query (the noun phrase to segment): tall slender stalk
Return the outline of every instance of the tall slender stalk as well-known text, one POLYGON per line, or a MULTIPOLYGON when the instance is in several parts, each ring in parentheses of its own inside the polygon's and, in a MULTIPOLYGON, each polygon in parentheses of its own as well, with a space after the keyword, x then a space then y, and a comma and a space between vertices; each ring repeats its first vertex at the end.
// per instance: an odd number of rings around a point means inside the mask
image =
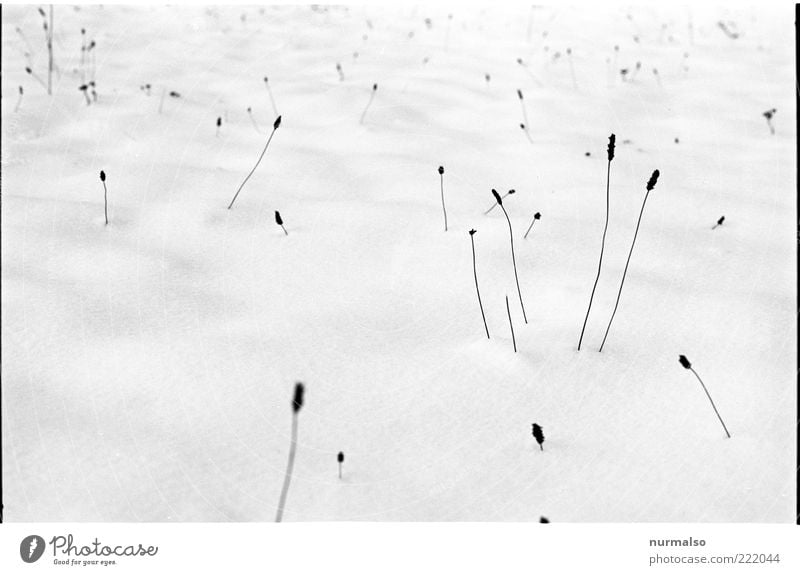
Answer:
POLYGON ((515 354, 517 351, 514 332, 513 327, 513 323, 511 318, 509 304, 507 295, 506 294, 505 299, 507 310, 508 317, 511 330, 513 345, 514 349, 515 354))
POLYGON ((105 171, 101 170, 100 174, 100 178, 104 188, 104 205, 105 221, 105 225, 108 225, 108 222, 107 197, 106 176, 105 171))
POLYGON ((292 403, 293 414, 292 415, 292 430, 289 457, 283 485, 281 491, 280 498, 275 521, 280 522, 282 518, 288 493, 295 458, 297 442, 298 424, 298 414, 303 403, 304 387, 302 383, 298 382, 295 387, 294 397, 292 403))
POLYGON ((509 229, 512 256, 512 260, 515 276, 516 285, 523 314, 523 317, 526 324, 528 324, 525 310, 518 279, 518 275, 516 266, 514 245, 513 232, 509 216, 502 203, 502 199, 496 190, 492 189, 492 192, 497 202, 500 206, 507 220, 509 229))
POLYGON ((601 353, 612 323, 617 310, 624 282, 631 257, 642 218, 647 199, 655 184, 659 175, 659 170, 655 170, 648 182, 646 194, 643 201, 631 247, 628 255, 614 309, 599 350, 601 353))
POLYGON ((447 217, 444 197, 443 182, 443 178, 444 170, 443 166, 439 166, 438 171, 440 177, 441 197, 443 209, 445 230, 446 231, 448 230, 447 221, 447 217))
POLYGON ((229 211, 231 209, 241 190, 252 175, 264 156, 268 148, 270 142, 281 122, 281 116, 278 116, 273 125, 273 129, 256 163, 239 187, 231 202, 228 207, 229 211))
POLYGON ((679 357, 679 361, 683 367, 689 370, 693 373, 700 383, 708 398, 713 408, 725 431, 728 438, 732 437, 731 436, 714 403, 704 383, 700 377, 691 365, 691 364, 685 356, 681 355, 679 357))
POLYGON ((474 241, 474 235, 477 231, 473 229, 469 231, 472 247, 473 265, 473 269, 476 288, 477 295, 482 316, 486 332, 487 339, 491 339, 490 338, 488 327, 486 321, 479 290, 476 267, 476 261, 474 241))
POLYGON ((610 199, 609 195, 610 175, 610 165, 614 157, 615 145, 615 136, 613 132, 609 138, 608 151, 607 181, 606 194, 606 215, 601 245, 601 249, 597 272, 590 298, 589 304, 579 339, 578 350, 580 352, 582 340, 590 311, 593 299, 601 271, 602 262, 609 219, 609 205, 610 199))
POLYGON ((360 118, 360 124, 363 124, 364 119, 367 112, 374 98, 375 94, 377 90, 377 83, 373 84, 372 92, 370 94, 370 98, 360 118))

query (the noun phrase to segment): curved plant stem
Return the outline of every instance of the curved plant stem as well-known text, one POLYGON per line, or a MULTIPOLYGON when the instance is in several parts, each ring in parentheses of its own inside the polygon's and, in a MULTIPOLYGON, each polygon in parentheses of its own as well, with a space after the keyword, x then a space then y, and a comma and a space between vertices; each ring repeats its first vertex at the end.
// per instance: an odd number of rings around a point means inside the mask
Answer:
POLYGON ((511 224, 509 217, 505 208, 502 204, 499 204, 504 213, 508 223, 510 235, 511 248, 512 254, 512 261, 514 269, 516 285, 523 314, 524 321, 527 325, 527 319, 523 301, 519 284, 517 270, 516 266, 513 236, 513 232, 511 224))
POLYGON ((580 352, 582 340, 590 311, 593 299, 600 275, 604 251, 604 247, 608 225, 609 217, 609 190, 610 170, 611 160, 608 161, 607 178, 606 214, 606 216, 604 228, 601 245, 601 250, 597 273, 594 283, 590 298, 589 306, 587 310, 580 337, 578 346, 578 350, 580 352))
POLYGON ((642 218, 643 213, 647 199, 649 195, 649 190, 648 190, 643 201, 638 220, 633 240, 625 266, 622 279, 619 290, 614 309, 602 342, 599 351, 602 352, 602 350, 618 307, 623 286, 629 264, 642 218))
POLYGON ((476 269, 476 258, 475 253, 474 238, 472 234, 470 235, 472 247, 473 265, 474 276, 477 294, 478 299, 481 312, 485 328, 487 339, 490 339, 488 328, 486 321, 481 299, 478 285, 478 281, 476 269))
POLYGON ((275 522, 281 522, 282 517, 288 493, 296 451, 297 438, 298 416, 296 410, 293 414, 291 443, 289 457, 283 485, 281 492, 279 504, 275 522))
POLYGON ((725 431, 728 438, 732 437, 731 436, 715 405, 707 389, 702 380, 695 370, 690 367, 689 369, 694 373, 704 390, 711 404, 725 431))
POLYGON ((274 128, 268 139, 265 146, 260 155, 256 163, 239 187, 230 204, 229 203, 228 209, 231 209, 233 205, 241 190, 247 182, 252 175, 264 156, 271 140, 274 135, 276 128, 274 128))

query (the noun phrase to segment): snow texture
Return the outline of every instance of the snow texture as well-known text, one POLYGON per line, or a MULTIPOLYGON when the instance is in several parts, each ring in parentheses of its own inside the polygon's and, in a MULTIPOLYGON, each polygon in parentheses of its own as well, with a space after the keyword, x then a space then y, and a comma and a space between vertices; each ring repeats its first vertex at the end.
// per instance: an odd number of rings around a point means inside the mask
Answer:
POLYGON ((307 386, 285 521, 538 521, 542 514, 554 522, 794 522, 796 390, 796 212, 793 5, 780 8, 466 8, 360 7, 55 7, 53 96, 25 68, 47 82, 47 47, 36 6, 2 7, 2 413, 5 519, 9 521, 273 521, 287 461, 295 381, 307 386), (610 219, 603 266, 581 351, 576 348, 597 266, 605 212, 606 144, 612 131, 617 139, 610 184, 610 219), (662 174, 648 200, 617 314, 602 354, 597 351, 613 307, 647 181, 655 168, 662 174), (520 286, 528 318, 525 326, 517 297, 505 216, 492 206, 491 189, 517 191, 503 201, 513 224, 520 286), (81 84, 81 27, 93 40, 97 102, 86 103, 81 84), (229 211, 227 206, 265 144, 276 118, 264 76, 282 121, 263 160, 229 211), (696 378, 678 363, 680 353, 692 360, 733 436, 728 440, 696 378), (477 272, 491 339, 486 338, 475 291, 469 234, 475 228, 477 272), (514 354, 503 300, 508 295, 519 352, 514 354), (110 223, 104 224, 101 168, 107 175, 110 223), (445 234, 438 169, 442 165, 449 230, 445 234), (543 452, 530 434, 534 421, 548 434, 543 452), (527 239, 521 238, 536 211, 542 214, 527 239), (337 452, 348 454, 339 480, 337 452), (763 114, 774 107, 773 135, 763 114), (524 133, 519 89, 529 123, 524 133), (273 220, 281 212, 288 235, 273 220))

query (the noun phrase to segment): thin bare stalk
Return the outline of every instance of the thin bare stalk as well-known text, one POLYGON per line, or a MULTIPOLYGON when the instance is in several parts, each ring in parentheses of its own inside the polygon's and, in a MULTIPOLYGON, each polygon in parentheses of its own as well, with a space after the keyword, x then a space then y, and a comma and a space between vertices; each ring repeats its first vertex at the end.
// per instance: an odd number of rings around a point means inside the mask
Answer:
POLYGON ((725 431, 728 438, 732 437, 731 436, 714 403, 705 385, 700 377, 692 367, 688 367, 696 377, 701 384, 713 408, 725 431))
POLYGON ((642 204, 634 236, 625 266, 621 283, 614 309, 605 334, 599 350, 601 352, 607 337, 616 312, 617 310, 624 282, 629 264, 642 218, 647 199, 657 177, 658 171, 656 171, 648 184, 648 188, 642 204))
POLYGON ((510 219, 502 203, 498 202, 500 206, 503 211, 508 223, 510 235, 511 248, 512 256, 512 261, 514 269, 516 285, 522 310, 525 323, 528 324, 527 319, 523 301, 519 284, 515 258, 514 243, 513 236, 513 232, 511 224, 510 219))
POLYGON ((511 330, 513 345, 514 349, 515 354, 517 351, 514 332, 513 328, 513 324, 510 313, 510 309, 507 295, 506 294, 505 299, 507 310, 508 317, 511 330))
POLYGON ((475 231, 474 229, 469 232, 471 240, 472 247, 473 265, 473 269, 476 288, 477 295, 482 316, 485 328, 487 339, 491 339, 490 338, 488 327, 485 317, 485 315, 480 295, 477 275, 476 266, 476 259, 474 241, 474 235, 475 231))
POLYGON ((231 202, 228 207, 229 211, 231 209, 235 201, 239 194, 242 189, 254 172, 264 156, 268 148, 270 142, 280 124, 281 120, 281 116, 278 116, 274 124, 273 130, 270 135, 256 163, 239 187, 231 202))
POLYGON ((580 351, 583 338, 593 300, 593 299, 601 271, 604 249, 609 219, 609 193, 610 171, 611 160, 609 160, 607 170, 607 183, 606 206, 606 216, 601 244, 601 249, 597 272, 590 298, 589 306, 588 307, 579 340, 578 351, 580 351))
POLYGON ((281 522, 288 494, 296 451, 298 426, 298 413, 293 411, 292 428, 292 432, 290 450, 287 466, 276 516, 276 522, 281 522))

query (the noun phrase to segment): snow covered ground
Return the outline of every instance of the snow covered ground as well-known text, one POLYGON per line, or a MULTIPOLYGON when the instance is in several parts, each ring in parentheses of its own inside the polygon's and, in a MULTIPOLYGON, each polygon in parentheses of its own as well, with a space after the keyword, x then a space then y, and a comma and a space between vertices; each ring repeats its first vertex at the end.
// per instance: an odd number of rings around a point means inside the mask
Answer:
POLYGON ((2 414, 5 516, 8 521, 273 521, 288 457, 293 383, 306 384, 306 402, 299 416, 299 446, 284 520, 464 521, 640 522, 794 522, 796 400, 796 187, 792 4, 780 8, 511 8, 427 9, 420 7, 55 7, 53 97, 24 67, 47 82, 47 54, 37 6, 4 6, 2 26, 2 414), (618 137, 611 175, 610 219, 603 266, 581 352, 577 344, 596 271, 605 214, 606 143, 611 131, 618 137), (602 354, 597 351, 611 314, 647 183, 654 168, 662 174, 648 200, 617 314, 602 354), (529 321, 525 326, 517 297, 505 218, 492 204, 491 188, 517 191, 504 202, 513 225, 520 286, 529 321), (95 46, 97 103, 87 106, 81 91, 81 27, 95 46), (268 152, 230 211, 226 206, 259 155, 275 118, 264 76, 282 119, 268 152), (698 381, 678 364, 679 353, 692 360, 733 436, 728 440, 698 381), (476 228, 477 271, 491 339, 485 338, 472 275, 470 228, 476 228), (437 166, 443 165, 449 231, 444 231, 437 166), (110 224, 105 227, 100 169, 107 173, 110 224), (519 352, 514 354, 503 297, 508 295, 519 352), (545 428, 544 452, 530 435, 533 421, 545 428), (524 135, 518 89, 523 91, 531 141, 524 135), (521 237, 537 210, 543 215, 525 241, 521 237), (772 136, 762 112, 776 107, 772 136), (346 456, 340 481, 335 456, 340 450, 346 456), (273 222, 280 209, 289 236, 273 222), (373 83, 379 87, 361 125, 373 83))

